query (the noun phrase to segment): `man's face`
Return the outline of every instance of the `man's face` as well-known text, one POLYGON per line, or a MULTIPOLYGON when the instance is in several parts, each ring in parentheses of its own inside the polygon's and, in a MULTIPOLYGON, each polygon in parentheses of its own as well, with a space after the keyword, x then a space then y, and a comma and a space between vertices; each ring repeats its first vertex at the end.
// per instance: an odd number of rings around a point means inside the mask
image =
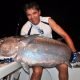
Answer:
POLYGON ((38 10, 34 8, 29 8, 31 9, 27 9, 26 12, 27 17, 29 21, 35 25, 37 25, 39 23, 40 19, 40 11, 38 11, 38 10))

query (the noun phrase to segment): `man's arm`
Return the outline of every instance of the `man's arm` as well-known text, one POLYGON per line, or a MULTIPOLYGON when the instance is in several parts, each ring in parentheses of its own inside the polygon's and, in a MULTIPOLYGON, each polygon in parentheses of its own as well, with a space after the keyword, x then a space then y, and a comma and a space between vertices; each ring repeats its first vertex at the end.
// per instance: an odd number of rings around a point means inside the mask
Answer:
POLYGON ((62 37, 63 37, 66 42, 70 48, 71 48, 72 52, 76 52, 76 49, 72 40, 68 34, 67 35, 66 31, 61 28, 53 19, 49 18, 48 22, 49 20, 49 24, 54 31, 62 37))

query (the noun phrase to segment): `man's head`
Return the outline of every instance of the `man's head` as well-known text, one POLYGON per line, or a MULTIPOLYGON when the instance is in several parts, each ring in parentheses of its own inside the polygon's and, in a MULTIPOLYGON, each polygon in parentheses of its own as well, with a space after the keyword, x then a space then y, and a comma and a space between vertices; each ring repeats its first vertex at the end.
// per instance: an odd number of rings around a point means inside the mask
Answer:
POLYGON ((25 4, 24 9, 25 12, 27 17, 30 22, 36 25, 40 22, 40 16, 41 14, 39 6, 36 2, 33 2, 25 4))

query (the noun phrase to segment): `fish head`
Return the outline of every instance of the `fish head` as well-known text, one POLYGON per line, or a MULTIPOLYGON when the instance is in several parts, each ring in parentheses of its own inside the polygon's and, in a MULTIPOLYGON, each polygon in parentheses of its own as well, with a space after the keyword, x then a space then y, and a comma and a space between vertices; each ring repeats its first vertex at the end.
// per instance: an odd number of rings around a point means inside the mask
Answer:
POLYGON ((18 49, 17 40, 15 38, 11 37, 7 38, 5 38, 2 40, 4 41, 0 43, 0 55, 7 57, 12 56, 16 54, 18 49))

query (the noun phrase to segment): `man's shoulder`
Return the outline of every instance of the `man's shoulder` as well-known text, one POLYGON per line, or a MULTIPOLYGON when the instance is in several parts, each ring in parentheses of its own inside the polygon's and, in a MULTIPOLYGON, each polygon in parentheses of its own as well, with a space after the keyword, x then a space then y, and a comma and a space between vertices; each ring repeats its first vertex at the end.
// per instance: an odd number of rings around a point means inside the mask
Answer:
POLYGON ((22 26, 30 26, 32 24, 30 23, 32 22, 28 21, 22 26))
POLYGON ((47 17, 40 16, 40 20, 44 22, 47 22, 48 24, 48 19, 52 17, 49 17, 45 16, 47 17))
POLYGON ((45 19, 52 18, 50 16, 40 16, 40 19, 45 19))

